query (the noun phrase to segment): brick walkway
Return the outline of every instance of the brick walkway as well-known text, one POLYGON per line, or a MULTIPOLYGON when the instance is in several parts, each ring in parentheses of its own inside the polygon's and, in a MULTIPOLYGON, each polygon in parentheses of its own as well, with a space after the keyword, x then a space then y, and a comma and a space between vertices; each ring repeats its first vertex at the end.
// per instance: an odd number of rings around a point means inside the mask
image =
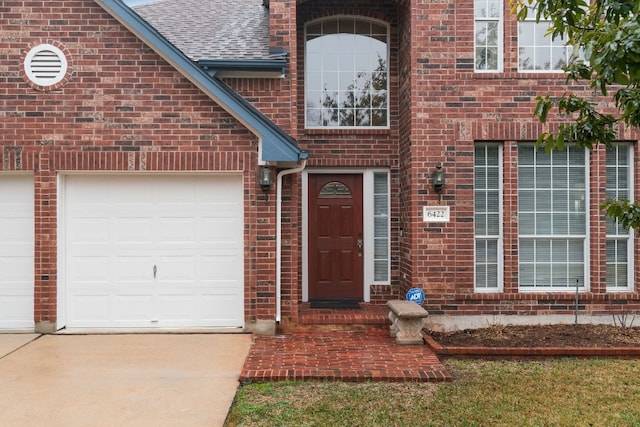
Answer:
POLYGON ((388 329, 368 328, 360 331, 332 331, 320 330, 309 332, 291 332, 274 337, 256 336, 240 377, 241 383, 292 380, 328 380, 357 382, 370 381, 451 381, 451 375, 428 346, 397 345, 394 339, 388 336, 388 329))

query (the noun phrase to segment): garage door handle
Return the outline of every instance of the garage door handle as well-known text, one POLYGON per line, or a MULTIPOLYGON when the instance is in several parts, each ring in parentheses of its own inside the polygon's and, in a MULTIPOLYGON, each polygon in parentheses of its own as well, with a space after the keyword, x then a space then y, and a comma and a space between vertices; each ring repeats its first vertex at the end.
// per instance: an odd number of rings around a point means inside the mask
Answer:
POLYGON ((158 270, 157 265, 154 265, 153 268, 153 274, 155 280, 157 273, 158 270))

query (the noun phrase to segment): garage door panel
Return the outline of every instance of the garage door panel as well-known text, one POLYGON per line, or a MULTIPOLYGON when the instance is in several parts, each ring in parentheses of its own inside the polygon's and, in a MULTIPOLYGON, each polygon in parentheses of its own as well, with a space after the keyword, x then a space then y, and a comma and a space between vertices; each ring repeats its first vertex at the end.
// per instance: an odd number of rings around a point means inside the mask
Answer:
MULTIPOLYGON (((105 184, 104 177, 97 176, 95 184, 108 193, 109 201, 109 205, 113 207, 119 211, 131 207, 146 205, 152 204, 155 196, 154 193, 154 177, 137 177, 133 179, 127 176, 115 176, 109 177, 109 182, 105 184), (122 191, 122 189, 127 189, 127 191, 122 191)), ((160 180, 164 177, 156 177, 160 180)))
POLYGON ((236 218, 208 218, 203 219, 201 227, 202 233, 198 236, 204 242, 227 245, 227 247, 239 248, 239 238, 241 243, 242 234, 238 235, 238 231, 234 225, 237 222, 236 218))
POLYGON ((1 174, 0 179, 0 329, 33 329, 34 325, 34 189, 32 175, 13 175, 1 174))
POLYGON ((83 295, 75 295, 68 300, 69 313, 71 317, 79 322, 86 327, 95 327, 108 321, 111 306, 109 295, 101 294, 94 295, 88 294, 83 295))
POLYGON ((197 230, 197 222, 192 218, 176 218, 164 218, 162 217, 158 219, 158 234, 157 238, 160 244, 165 242, 174 243, 187 243, 196 241, 198 239, 197 230))
POLYGON ((32 327, 33 311, 33 297, 29 295, 24 295, 23 288, 4 288, 0 297, 0 324, 5 329, 19 329, 32 327))
MULTIPOLYGON (((25 231, 33 227, 33 212, 29 213, 24 212, 23 217, 0 218, 0 240, 3 244, 18 243, 23 243, 33 245, 32 236, 33 233, 25 233, 25 231)), ((10 207, 0 207, 0 209, 7 210, 13 209, 10 207)), ((10 212, 5 211, 2 215, 6 215, 10 212)))
MULTIPOLYGON (((33 284, 32 274, 28 274, 27 271, 33 271, 33 262, 31 258, 27 256, 11 256, 5 253, 0 254, 0 286, 4 289, 27 288, 33 284)), ((1 294, 5 292, 0 292, 1 294)))
POLYGON ((196 283, 196 276, 197 272, 196 270, 197 260, 195 256, 170 256, 166 257, 160 256, 158 265, 162 267, 162 270, 158 269, 158 279, 162 284, 173 281, 182 282, 196 283))
POLYGON ((109 222, 107 217, 96 217, 88 218, 85 216, 76 215, 71 217, 75 226, 68 231, 68 238, 70 242, 74 244, 83 243, 97 243, 102 245, 107 244, 109 236, 109 222))
POLYGON ((201 295, 198 301, 198 311, 199 315, 203 321, 213 324, 218 324, 221 326, 231 326, 237 310, 241 309, 243 302, 231 288, 229 292, 225 294, 223 289, 215 294, 206 295, 208 294, 201 295))
POLYGON ((73 284, 87 284, 96 283, 103 284, 108 283, 110 279, 109 275, 110 267, 109 269, 110 262, 109 257, 105 256, 100 257, 96 256, 87 256, 83 257, 74 257, 71 262, 72 268, 70 272, 70 277, 73 284))
POLYGON ((73 192, 67 192, 65 195, 66 200, 70 202, 69 207, 72 208, 77 209, 87 205, 90 206, 95 206, 102 205, 105 207, 109 207, 109 194, 105 186, 97 187, 96 184, 97 180, 103 181, 103 177, 85 175, 81 179, 75 180, 73 184, 74 190, 73 192))
POLYGON ((110 227, 110 231, 112 242, 117 243, 153 244, 154 240, 154 223, 148 218, 124 217, 116 217, 110 227))
POLYGON ((69 252, 69 272, 74 271, 74 263, 83 261, 74 254, 106 257, 110 262, 82 266, 83 276, 69 275, 69 280, 94 278, 95 299, 83 294, 83 287, 92 288, 87 282, 68 283, 69 292, 83 297, 86 304, 102 304, 99 319, 83 320, 78 311, 68 310, 68 327, 207 327, 242 326, 244 322, 243 207, 243 189, 241 176, 203 176, 175 175, 131 176, 89 176, 90 186, 79 183, 85 176, 67 176, 66 191, 69 195, 67 203, 84 200, 81 210, 68 206, 69 252), (86 237, 73 230, 76 218, 85 229, 93 226, 102 229, 86 237), (99 192, 95 206, 87 203, 81 192, 99 192), (102 273, 92 276, 88 271, 89 267, 99 269, 102 273), (105 296, 102 300, 96 297, 99 291, 105 296), (97 278, 109 280, 98 285, 97 278), (152 271, 155 265, 157 269, 155 278, 152 271))
POLYGON ((150 323, 148 322, 155 320, 153 311, 153 297, 147 293, 141 294, 135 294, 125 295, 121 294, 115 297, 114 300, 115 312, 112 321, 126 322, 131 321, 141 322, 136 325, 137 326, 150 323))
POLYGON ((197 295, 191 293, 187 294, 178 294, 172 293, 170 294, 160 294, 158 298, 158 308, 159 318, 165 320, 178 320, 192 322, 196 320, 199 320, 195 311, 197 295))
POLYGON ((136 282, 145 283, 149 283, 153 276, 154 259, 150 256, 140 256, 129 255, 125 256, 118 256, 114 257, 114 267, 115 273, 114 278, 117 283, 136 282))
POLYGON ((216 256, 213 254, 210 256, 204 256, 199 264, 200 275, 209 279, 208 280, 236 280, 239 278, 232 272, 242 268, 242 260, 240 257, 232 255, 226 255, 220 254, 216 256))

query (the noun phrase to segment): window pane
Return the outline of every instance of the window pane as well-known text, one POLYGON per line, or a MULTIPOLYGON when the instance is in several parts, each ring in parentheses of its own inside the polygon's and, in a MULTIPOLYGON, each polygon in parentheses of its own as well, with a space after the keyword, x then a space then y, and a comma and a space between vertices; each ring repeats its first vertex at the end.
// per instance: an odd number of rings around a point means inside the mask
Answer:
POLYGON ((559 214, 554 216, 552 230, 552 234, 561 235, 565 235, 569 234, 569 219, 567 215, 559 214))
POLYGON ((388 260, 374 260, 374 281, 388 281, 388 260))
POLYGON ((552 259, 557 263, 565 263, 569 260, 568 253, 568 241, 554 241, 552 249, 552 259))
POLYGON ((389 225, 388 217, 385 215, 378 217, 374 218, 374 221, 376 233, 375 233, 377 238, 387 238, 388 236, 388 223, 389 225))
POLYGON ((579 235, 584 234, 586 229, 586 216, 584 213, 578 214, 573 214, 573 213, 569 215, 570 228, 569 233, 579 235))
POLYGON ((388 110, 386 109, 376 109, 372 110, 372 118, 371 125, 377 127, 379 127, 386 126, 388 122, 388 110))
POLYGON ((569 201, 568 192, 563 190, 558 191, 553 191, 553 210, 557 211, 568 212, 569 201))
POLYGON ((387 258, 388 256, 388 247, 387 240, 385 239, 377 239, 375 240, 374 249, 374 256, 376 259, 387 258))
POLYGON ((532 143, 531 144, 518 146, 518 163, 519 167, 525 166, 527 165, 532 167, 535 163, 535 147, 532 143))
POLYGON ((476 213, 474 217, 475 223, 475 232, 476 236, 483 236, 488 235, 487 218, 485 213, 480 214, 476 213))
POLYGON ((525 215, 520 211, 518 224, 519 228, 520 235, 530 235, 534 234, 535 230, 535 215, 525 215))
POLYGON ((535 213, 536 228, 535 233, 541 235, 547 235, 551 234, 552 226, 552 214, 548 213, 535 213))
POLYGON ((536 184, 537 188, 544 188, 546 189, 551 188, 551 167, 537 167, 536 170, 536 184))
POLYGON ((486 39, 486 45, 489 47, 497 47, 499 44, 499 39, 498 22, 491 22, 487 23, 486 30, 487 28, 486 39))
POLYGON ((568 241, 568 257, 569 261, 574 262, 582 262, 584 259, 584 247, 583 240, 572 239, 568 241))
POLYGON ((554 151, 552 154, 552 165, 557 167, 560 169, 565 169, 567 164, 568 155, 569 151, 565 150, 561 151, 554 151))
POLYGON ((534 178, 535 174, 535 170, 533 167, 525 166, 521 166, 518 170, 518 179, 520 183, 520 188, 533 188, 534 178))
POLYGON ((500 234, 500 216, 499 212, 494 214, 488 214, 487 217, 487 227, 486 234, 496 236, 500 234))
POLYGON ((479 46, 485 47, 487 45, 488 35, 488 23, 486 22, 480 22, 476 24, 476 44, 479 46))
MULTIPOLYGON (((554 188, 568 188, 568 182, 567 178, 568 172, 566 167, 553 167, 552 172, 552 179, 554 184, 554 188)), ((554 163, 558 162, 554 159, 554 163)))
POLYGON ((519 256, 521 262, 533 262, 535 259, 535 241, 530 239, 521 239, 519 246, 519 256))
POLYGON ((476 289, 483 289, 488 288, 487 277, 487 265, 483 264, 476 264, 475 269, 475 285, 476 289))
MULTIPOLYGON (((379 216, 377 215, 382 215, 386 216, 388 209, 388 198, 387 194, 375 194, 374 197, 374 215, 379 216)), ((383 189, 386 191, 386 188, 383 189)))
POLYGON ((536 263, 535 268, 535 283, 536 287, 550 287, 552 284, 552 273, 551 264, 545 263, 536 263))
POLYGON ((534 243, 536 243, 535 254, 535 262, 551 262, 551 240, 543 240, 539 239, 534 243))
MULTIPOLYGON (((499 212, 500 207, 499 202, 500 204, 500 193, 496 189, 491 191, 487 191, 486 198, 486 207, 489 212, 499 212)), ((497 184, 491 188, 497 188, 497 184)))
POLYGON ((551 211, 551 196, 552 192, 548 188, 550 183, 543 182, 539 187, 545 189, 535 191, 536 205, 536 211, 543 211, 547 212, 551 211))

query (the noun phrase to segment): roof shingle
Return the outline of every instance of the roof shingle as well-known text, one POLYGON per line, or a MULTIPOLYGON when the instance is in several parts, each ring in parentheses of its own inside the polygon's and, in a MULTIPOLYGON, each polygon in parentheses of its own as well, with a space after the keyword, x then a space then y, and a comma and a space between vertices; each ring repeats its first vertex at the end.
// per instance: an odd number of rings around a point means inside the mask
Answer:
POLYGON ((263 0, 161 0, 156 2, 132 7, 132 9, 193 61, 204 60, 269 60, 269 11, 263 4, 263 0))

